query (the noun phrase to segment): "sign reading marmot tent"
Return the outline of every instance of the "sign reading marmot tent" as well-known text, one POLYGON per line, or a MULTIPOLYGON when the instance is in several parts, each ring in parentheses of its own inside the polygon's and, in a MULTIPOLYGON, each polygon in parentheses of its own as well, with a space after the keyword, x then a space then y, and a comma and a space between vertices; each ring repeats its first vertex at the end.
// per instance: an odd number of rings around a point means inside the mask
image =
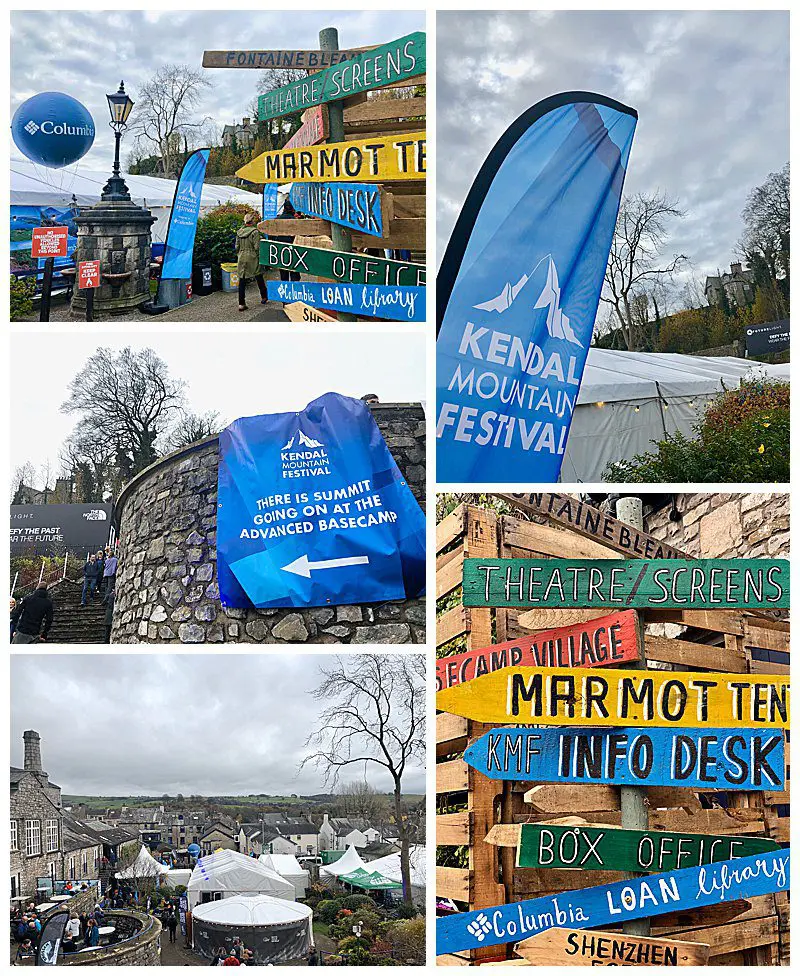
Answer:
POLYGON ((301 411, 245 418, 233 422, 220 436, 217 549, 220 596, 223 605, 234 607, 307 607, 403 599, 421 596, 425 585, 425 523, 423 513, 392 456, 365 402, 328 392, 301 411))
POLYGON ((80 504, 11 505, 11 516, 10 538, 12 555, 24 555, 50 556, 63 555, 67 549, 85 555, 86 551, 96 551, 108 544, 111 522, 112 505, 103 503, 80 504))
POLYGON ((608 98, 584 92, 571 92, 550 97, 527 110, 511 125, 490 152, 467 197, 448 244, 437 279, 437 475, 441 482, 553 482, 558 479, 592 334, 637 119, 636 111, 608 98))

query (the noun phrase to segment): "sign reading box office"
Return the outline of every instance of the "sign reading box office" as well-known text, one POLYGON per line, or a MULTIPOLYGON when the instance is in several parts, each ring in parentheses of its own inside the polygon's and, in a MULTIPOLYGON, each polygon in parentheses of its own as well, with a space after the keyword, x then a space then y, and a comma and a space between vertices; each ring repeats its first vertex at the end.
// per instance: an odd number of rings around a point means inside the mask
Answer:
POLYGON ((377 257, 367 254, 343 252, 321 248, 308 247, 269 240, 261 240, 259 254, 260 263, 266 266, 351 284, 396 285, 419 287, 426 285, 426 265, 377 257))
POLYGON ((465 607, 642 608, 713 610, 726 609, 769 609, 789 607, 789 561, 780 559, 617 560, 557 559, 473 559, 464 560, 463 581, 463 603, 465 607))

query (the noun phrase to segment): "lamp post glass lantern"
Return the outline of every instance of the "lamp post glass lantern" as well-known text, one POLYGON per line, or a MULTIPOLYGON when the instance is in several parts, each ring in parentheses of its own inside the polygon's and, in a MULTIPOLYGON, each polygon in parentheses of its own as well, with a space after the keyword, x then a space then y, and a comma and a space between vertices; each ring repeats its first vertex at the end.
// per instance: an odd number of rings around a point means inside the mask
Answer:
POLYGON ((134 104, 124 89, 124 84, 121 80, 118 91, 112 94, 106 94, 111 118, 110 124, 115 134, 115 153, 112 177, 107 181, 102 194, 102 199, 108 201, 130 201, 130 193, 120 173, 120 144, 122 133, 127 127, 127 122, 134 104))

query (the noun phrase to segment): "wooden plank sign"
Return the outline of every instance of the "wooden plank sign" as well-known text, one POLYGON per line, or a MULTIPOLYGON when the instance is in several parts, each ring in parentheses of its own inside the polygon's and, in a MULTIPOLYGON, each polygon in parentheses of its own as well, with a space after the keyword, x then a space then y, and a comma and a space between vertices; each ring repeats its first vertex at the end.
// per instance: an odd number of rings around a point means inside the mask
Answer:
POLYGON ((715 728, 787 728, 789 721, 789 676, 643 670, 635 671, 619 670, 599 672, 588 669, 523 667, 505 668, 438 692, 436 696, 437 709, 480 722, 515 724, 603 726, 638 725, 675 728, 679 725, 715 728))
POLYGON ((323 311, 311 307, 300 302, 287 304, 284 308, 284 312, 291 321, 298 322, 338 322, 336 317, 323 311))
POLYGON ((425 289, 417 287, 370 285, 325 284, 313 282, 268 281, 268 299, 288 303, 302 302, 307 305, 399 322, 416 322, 425 321, 426 313, 425 289))
POLYGON ((480 649, 438 659, 436 663, 436 691, 451 687, 509 666, 560 667, 600 667, 641 660, 642 656, 636 611, 623 612, 602 616, 570 627, 555 629, 480 649))
POLYGON ((607 827, 527 824, 521 824, 520 842, 517 848, 517 866, 525 868, 578 868, 582 870, 607 870, 657 873, 735 859, 778 850, 780 844, 770 839, 645 830, 632 830, 607 827))
POLYGON ((516 952, 533 966, 616 966, 623 965, 646 966, 706 966, 710 953, 710 946, 701 943, 623 935, 618 933, 597 931, 586 932, 578 930, 554 928, 525 940, 517 946, 516 952))
POLYGON ((780 732, 722 729, 714 731, 630 728, 611 730, 558 728, 554 729, 499 729, 488 732, 467 746, 463 761, 491 779, 537 782, 680 787, 711 790, 727 789, 761 791, 780 789, 785 780, 784 737, 780 732))
POLYGON ((240 50, 204 51, 202 63, 203 68, 234 68, 263 70, 270 69, 317 70, 360 58, 370 48, 357 48, 337 51, 305 50, 286 51, 280 50, 240 50))
POLYGON ((554 928, 586 929, 619 924, 638 918, 654 917, 683 909, 698 909, 732 900, 788 891, 790 882, 790 854, 788 848, 781 851, 617 882, 469 912, 455 913, 437 919, 437 954, 456 953, 489 946, 515 942, 554 928))
POLYGON ((692 557, 668 544, 581 501, 568 495, 551 492, 536 493, 497 493, 498 497, 502 498, 523 510, 534 514, 545 515, 552 521, 631 557, 650 559, 691 559, 692 557))
POLYGON ((375 257, 365 254, 341 252, 329 249, 308 247, 271 241, 261 241, 259 258, 262 265, 353 284, 396 285, 420 287, 426 284, 426 265, 375 257))
POLYGON ((312 215, 375 237, 382 237, 389 221, 384 215, 386 200, 377 184, 347 183, 295 183, 290 192, 290 202, 294 208, 302 213, 312 215))
POLYGON ((303 114, 303 121, 300 127, 289 139, 282 148, 288 149, 312 146, 323 142, 328 138, 329 128, 328 109, 324 106, 315 106, 303 114))
POLYGON ((357 93, 388 86, 426 74, 426 36, 424 32, 414 32, 390 43, 372 49, 361 57, 343 62, 258 97, 258 120, 264 121, 319 104, 340 100, 357 93))
POLYGON ((421 180, 426 179, 426 134, 422 131, 342 142, 302 148, 284 149, 263 153, 239 169, 235 174, 240 178, 258 184, 296 182, 375 182, 421 180))
POLYGON ((473 559, 464 559, 463 604, 470 607, 546 607, 615 608, 768 609, 789 607, 789 561, 780 559, 618 560, 614 559, 473 559))

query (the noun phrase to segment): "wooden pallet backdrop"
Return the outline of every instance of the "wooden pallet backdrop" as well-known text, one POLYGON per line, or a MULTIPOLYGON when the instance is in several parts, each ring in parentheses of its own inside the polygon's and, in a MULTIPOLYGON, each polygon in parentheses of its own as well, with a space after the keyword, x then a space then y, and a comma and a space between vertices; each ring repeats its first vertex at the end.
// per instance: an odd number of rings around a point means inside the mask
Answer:
MULTIPOLYGON (((441 712, 436 721, 437 864, 436 881, 436 897, 453 899, 471 910, 620 880, 626 875, 616 872, 520 869, 514 866, 514 848, 496 848, 483 839, 496 823, 557 822, 567 816, 594 823, 620 824, 619 788, 595 785, 525 784, 490 780, 464 763, 461 756, 467 744, 493 727, 441 712), (466 849, 466 867, 459 863, 458 848, 466 849)), ((601 610, 527 610, 464 608, 459 601, 464 557, 504 557, 620 558, 620 553, 569 530, 527 521, 463 504, 437 526, 437 647, 439 656, 477 648, 601 615, 601 610)), ((678 624, 685 628, 679 640, 658 635, 659 627, 646 626, 645 659, 666 670, 697 670, 777 674, 789 671, 789 623, 746 611, 665 611, 642 611, 645 625, 678 624)), ((710 965, 789 965, 789 895, 781 893, 752 898, 746 902, 660 916, 652 920, 652 935, 711 944, 710 965)), ((647 788, 651 828, 701 833, 764 836, 789 843, 789 792, 698 792, 689 788, 647 788)), ((466 953, 436 957, 438 965, 464 965, 505 959, 504 947, 492 946, 466 953)))

